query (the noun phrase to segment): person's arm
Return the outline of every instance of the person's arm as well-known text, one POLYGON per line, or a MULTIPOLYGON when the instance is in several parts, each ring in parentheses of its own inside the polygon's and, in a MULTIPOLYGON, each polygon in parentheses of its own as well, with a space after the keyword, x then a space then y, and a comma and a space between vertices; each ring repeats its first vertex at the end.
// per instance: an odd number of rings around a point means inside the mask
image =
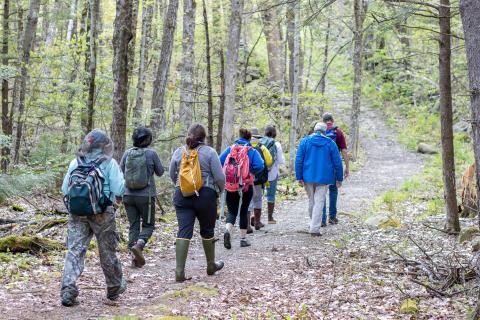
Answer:
POLYGON ((152 150, 153 154, 154 172, 158 177, 161 177, 164 173, 165 170, 162 164, 161 160, 156 152, 152 150))
POLYGON ((110 193, 114 195, 117 199, 123 197, 125 190, 125 183, 124 176, 116 160, 112 158, 109 163, 108 166, 108 170, 107 174, 109 181, 110 193))
POLYGON ((277 161, 278 165, 282 165, 285 164, 285 159, 282 146, 281 145, 279 142, 276 142, 277 154, 277 161))
POLYGON ((249 150, 249 154, 251 154, 250 168, 251 173, 256 174, 263 170, 265 165, 264 160, 263 160, 261 155, 260 154, 255 148, 252 148, 249 150))
POLYGON ((265 164, 269 169, 273 164, 273 159, 269 150, 263 145, 262 144, 261 148, 263 156, 265 160, 265 164))
POLYGON ((77 161, 78 160, 74 159, 70 162, 66 175, 64 177, 61 190, 64 195, 66 195, 68 191, 68 186, 70 175, 70 174, 74 169, 77 165, 77 161))
POLYGON ((210 164, 211 172, 213 176, 215 184, 217 185, 221 193, 224 190, 225 186, 225 175, 223 169, 223 168, 217 155, 215 151, 212 148, 212 153, 210 157, 210 164))
POLYGON ((341 151, 343 159, 345 163, 344 177, 347 178, 349 175, 349 159, 348 150, 346 149, 342 149, 341 151))
POLYGON ((305 152, 305 139, 302 139, 298 147, 297 154, 296 152, 295 167, 295 172, 296 180, 298 180, 303 186, 303 167, 305 152))
POLYGON ((345 163, 345 169, 344 178, 348 177, 349 173, 349 158, 348 154, 346 138, 342 130, 338 128, 337 129, 337 134, 336 143, 338 147, 338 149, 342 151, 341 152, 343 159, 345 163))
POLYGON ((219 157, 220 162, 222 166, 223 166, 226 159, 231 150, 231 147, 227 147, 222 153, 219 157))
POLYGON ((337 187, 341 186, 341 182, 343 181, 343 168, 342 161, 340 155, 340 153, 335 143, 331 142, 333 143, 329 144, 330 150, 330 157, 333 164, 336 183, 337 187))
POLYGON ((169 168, 169 174, 173 184, 176 184, 177 180, 178 171, 177 162, 177 153, 178 153, 180 149, 177 149, 173 154, 171 160, 169 168))

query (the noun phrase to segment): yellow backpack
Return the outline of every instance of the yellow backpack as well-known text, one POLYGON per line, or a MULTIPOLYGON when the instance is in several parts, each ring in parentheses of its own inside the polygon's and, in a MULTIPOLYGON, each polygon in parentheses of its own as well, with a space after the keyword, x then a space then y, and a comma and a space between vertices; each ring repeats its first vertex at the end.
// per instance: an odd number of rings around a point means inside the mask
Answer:
POLYGON ((203 187, 203 182, 200 165, 198 157, 198 150, 194 149, 187 153, 187 149, 184 146, 184 150, 180 164, 179 175, 179 179, 180 189, 184 197, 195 195, 199 196, 198 191, 203 187))

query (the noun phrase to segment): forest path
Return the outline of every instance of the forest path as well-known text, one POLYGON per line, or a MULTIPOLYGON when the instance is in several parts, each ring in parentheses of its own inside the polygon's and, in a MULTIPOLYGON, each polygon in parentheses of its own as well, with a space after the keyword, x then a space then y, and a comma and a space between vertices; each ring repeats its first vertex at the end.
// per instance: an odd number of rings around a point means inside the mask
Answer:
MULTIPOLYGON (((41 295, 34 292, 22 295, 2 294, 3 304, 8 301, 8 313, 1 314, 1 318, 91 319, 120 315, 130 315, 141 318, 195 319, 205 317, 209 319, 262 319, 271 317, 282 319, 288 315, 303 316, 307 319, 402 318, 397 311, 403 297, 397 288, 397 276, 381 274, 375 266, 390 257, 384 245, 389 242, 395 243, 400 240, 395 233, 365 226, 363 217, 368 214, 373 201, 384 192, 399 187, 402 182, 421 170, 422 160, 418 155, 409 152, 395 141, 395 134, 386 124, 379 111, 365 109, 361 117, 362 129, 363 165, 355 171, 340 190, 339 203, 339 224, 322 228, 323 236, 315 239, 306 233, 308 226, 307 200, 304 194, 297 200, 277 202, 276 225, 267 225, 264 229, 249 236, 253 246, 246 248, 239 248, 238 232, 234 231, 231 250, 224 250, 222 236, 217 245, 217 258, 225 260, 225 268, 212 277, 206 275, 204 257, 198 233, 194 236, 187 261, 187 272, 193 279, 182 284, 174 283, 175 256, 173 243, 175 227, 160 224, 155 233, 156 238, 146 251, 147 265, 141 269, 130 269, 128 253, 122 253, 125 275, 130 283, 126 292, 115 305, 105 305, 102 301, 104 294, 104 280, 95 254, 87 259, 85 271, 79 282, 81 292, 79 297, 80 305, 72 308, 61 307, 59 299, 59 280, 31 281, 42 288, 41 295)), ((424 310, 427 317, 430 311, 424 310)))

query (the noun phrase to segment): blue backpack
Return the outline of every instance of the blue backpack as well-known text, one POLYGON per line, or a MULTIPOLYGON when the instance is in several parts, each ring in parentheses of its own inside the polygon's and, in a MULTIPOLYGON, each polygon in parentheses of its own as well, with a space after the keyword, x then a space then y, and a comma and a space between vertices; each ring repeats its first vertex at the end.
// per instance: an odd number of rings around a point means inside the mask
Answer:
POLYGON ((100 165, 105 159, 98 159, 92 162, 87 163, 83 158, 79 157, 77 159, 78 166, 70 173, 68 185, 68 190, 65 196, 64 201, 69 213, 73 215, 86 216, 103 213, 111 202, 105 195, 103 192, 103 186, 105 179, 99 167, 100 165))
POLYGON ((272 163, 275 163, 277 156, 277 148, 275 142, 276 141, 272 138, 267 136, 265 136, 260 139, 260 143, 264 145, 269 151, 272 157, 272 163))
POLYGON ((332 127, 326 131, 325 136, 326 136, 332 140, 336 143, 337 133, 337 128, 338 127, 334 126, 332 127))

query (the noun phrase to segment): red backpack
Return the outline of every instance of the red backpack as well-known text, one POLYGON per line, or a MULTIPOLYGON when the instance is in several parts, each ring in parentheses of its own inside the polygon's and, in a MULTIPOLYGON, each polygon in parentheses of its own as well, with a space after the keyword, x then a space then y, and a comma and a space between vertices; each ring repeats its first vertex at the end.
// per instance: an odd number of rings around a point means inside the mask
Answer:
POLYGON ((223 169, 226 177, 226 182, 225 189, 230 192, 236 192, 241 191, 245 192, 248 190, 249 186, 253 184, 253 177, 250 173, 249 168, 249 161, 248 152, 250 149, 250 147, 245 145, 236 145, 238 144, 232 146, 230 152, 227 157, 224 163, 223 169))

